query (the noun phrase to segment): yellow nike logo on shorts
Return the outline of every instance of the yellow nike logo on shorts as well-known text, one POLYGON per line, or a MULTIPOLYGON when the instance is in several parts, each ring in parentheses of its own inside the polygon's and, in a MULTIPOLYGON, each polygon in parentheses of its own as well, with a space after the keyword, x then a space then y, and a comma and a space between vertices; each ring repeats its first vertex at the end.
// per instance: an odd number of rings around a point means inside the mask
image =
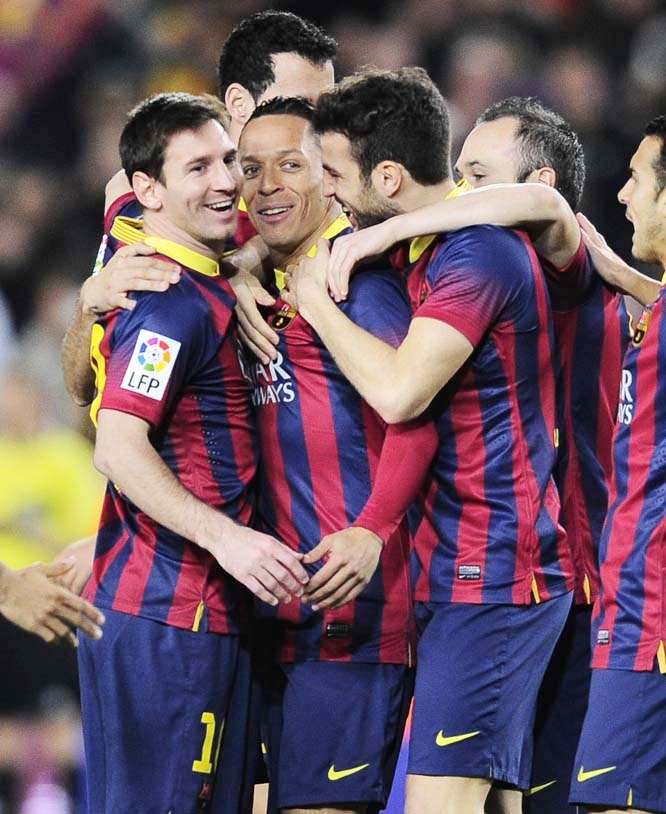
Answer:
POLYGON ((477 731, 453 736, 445 736, 441 729, 436 736, 436 744, 441 747, 449 746, 468 739, 478 735, 481 731, 477 731))
POLYGON ((586 782, 586 781, 613 771, 618 767, 612 766, 594 770, 585 771, 583 766, 581 766, 578 773, 577 777, 577 781, 581 783, 586 782))
POLYGON ((347 769, 340 770, 336 770, 334 764, 328 769, 328 779, 331 781, 336 781, 355 774, 369 767, 369 762, 361 765, 347 769))
POLYGON ((539 792, 544 790, 557 782, 558 781, 554 780, 534 787, 524 792, 524 796, 531 796, 539 792))

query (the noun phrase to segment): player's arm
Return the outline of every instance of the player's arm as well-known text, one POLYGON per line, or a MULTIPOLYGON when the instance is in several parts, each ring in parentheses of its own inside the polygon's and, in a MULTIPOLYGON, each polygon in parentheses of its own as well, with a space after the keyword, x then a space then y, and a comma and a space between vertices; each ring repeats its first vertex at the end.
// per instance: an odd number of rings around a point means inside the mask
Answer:
MULTIPOLYGON (((144 244, 135 244, 120 249, 99 272, 87 278, 81 288, 75 310, 65 335, 62 346, 62 363, 65 386, 73 400, 81 406, 89 404, 94 396, 95 378, 90 363, 89 351, 92 326, 99 316, 117 307, 131 310, 136 302, 129 297, 129 292, 142 290, 163 291, 181 278, 178 266, 152 257, 156 250, 144 244)), ((131 191, 124 172, 120 171, 107 183, 105 199, 105 213, 107 217, 114 203, 131 191)), ((102 243, 100 254, 105 249, 102 243)))
POLYGON ((289 291, 285 297, 315 329, 342 371, 367 402, 376 410, 387 423, 397 423, 415 418, 424 412, 434 397, 471 355, 474 345, 459 331, 441 320, 423 317, 413 319, 406 337, 398 348, 394 348, 356 325, 346 317, 328 295, 326 285, 326 272, 329 255, 328 242, 319 240, 316 257, 304 259, 289 275, 289 291))
POLYGON ((655 301, 659 294, 661 286, 659 282, 641 273, 626 263, 610 248, 605 239, 585 216, 580 213, 576 217, 580 224, 585 242, 591 256, 595 268, 607 283, 622 292, 631 296, 645 306, 655 301))
POLYGON ((422 235, 453 231, 470 226, 484 224, 521 228, 528 232, 538 252, 558 268, 566 266, 576 253, 580 245, 581 237, 580 228, 570 207, 560 193, 544 184, 504 184, 485 187, 396 216, 376 225, 339 238, 333 246, 328 271, 329 286, 336 299, 346 296, 349 277, 355 265, 364 259, 380 255, 396 243, 422 235))
POLYGON ((72 628, 77 627, 96 640, 102 636, 103 614, 87 601, 77 596, 58 583, 72 566, 72 562, 64 561, 47 565, 36 565, 14 571, 0 563, 0 613, 17 625, 49 642, 65 638, 71 640, 72 628))
POLYGON ((301 595, 307 575, 299 560, 299 555, 273 538, 236 523, 220 512, 208 506, 183 487, 159 456, 148 438, 150 424, 137 416, 105 408, 99 411, 94 461, 97 468, 143 511, 159 523, 210 552, 224 569, 262 600, 273 605, 301 595))
POLYGON ((57 563, 67 561, 70 565, 69 570, 57 579, 60 584, 77 594, 81 593, 92 572, 96 539, 96 535, 92 535, 87 538, 68 544, 53 561, 57 563))
POLYGON ((383 443, 371 494, 364 508, 351 527, 327 536, 304 557, 304 563, 312 563, 326 556, 326 562, 311 579, 306 588, 304 599, 316 609, 336 608, 356 598, 367 585, 375 571, 384 545, 399 544, 400 540, 391 537, 410 506, 417 498, 437 448, 438 436, 434 423, 424 416, 413 421, 389 426, 383 443))

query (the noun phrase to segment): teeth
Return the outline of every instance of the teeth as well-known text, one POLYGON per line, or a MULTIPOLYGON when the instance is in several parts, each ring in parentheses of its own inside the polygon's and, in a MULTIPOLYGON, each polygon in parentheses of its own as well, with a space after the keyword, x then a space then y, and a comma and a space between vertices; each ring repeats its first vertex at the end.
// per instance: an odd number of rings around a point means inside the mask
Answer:
POLYGON ((274 215, 281 214, 288 211, 289 207, 275 207, 277 208, 267 209, 261 210, 261 214, 271 216, 269 215, 274 215))
POLYGON ((226 211, 232 208, 232 202, 219 202, 221 203, 208 204, 208 208, 212 209, 215 211, 226 211))

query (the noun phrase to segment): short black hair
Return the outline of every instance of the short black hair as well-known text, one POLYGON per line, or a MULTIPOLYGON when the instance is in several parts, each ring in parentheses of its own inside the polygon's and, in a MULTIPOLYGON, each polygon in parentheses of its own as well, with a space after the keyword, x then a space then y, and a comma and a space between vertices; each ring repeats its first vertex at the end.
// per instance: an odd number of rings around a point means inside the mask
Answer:
POLYGON ((451 175, 450 156, 450 129, 447 109, 443 97, 423 68, 409 67, 394 71, 366 69, 342 80, 336 87, 321 96, 315 108, 314 125, 316 133, 334 132, 342 134, 349 139, 353 156, 359 164, 362 178, 368 181, 373 170, 382 160, 393 160, 403 165, 417 183, 430 186, 444 181, 451 175))
POLYGON ((208 96, 196 96, 181 92, 171 92, 152 95, 133 108, 128 115, 128 120, 120 136, 119 149, 122 166, 130 182, 135 171, 144 172, 151 178, 160 179, 162 175, 166 145, 172 136, 185 130, 197 130, 209 121, 217 121, 223 125, 222 111, 218 100, 208 96))
POLYGON ((287 11, 269 10, 251 15, 241 21, 231 32, 224 43, 218 63, 219 96, 224 99, 228 87, 236 82, 248 90, 255 102, 275 80, 273 56, 279 53, 293 53, 320 67, 336 58, 337 42, 315 24, 287 11))
POLYGON ((312 123, 314 115, 314 106, 306 99, 302 97, 284 97, 278 96, 263 102, 255 108, 248 120, 248 123, 254 120, 265 116, 276 115, 289 115, 296 116, 312 123))
POLYGON ((657 183, 657 197, 666 186, 666 116, 661 115, 652 119, 644 128, 644 136, 655 136, 659 138, 661 143, 659 156, 653 165, 655 171, 657 183))
POLYGON ((520 162, 518 182, 523 182, 534 170, 544 167, 550 167, 556 172, 556 188, 563 196, 574 211, 578 208, 585 184, 585 165, 583 148, 576 133, 563 117, 545 105, 535 97, 523 97, 513 96, 491 105, 478 117, 476 125, 506 117, 515 118, 518 122, 516 138, 518 142, 520 162))

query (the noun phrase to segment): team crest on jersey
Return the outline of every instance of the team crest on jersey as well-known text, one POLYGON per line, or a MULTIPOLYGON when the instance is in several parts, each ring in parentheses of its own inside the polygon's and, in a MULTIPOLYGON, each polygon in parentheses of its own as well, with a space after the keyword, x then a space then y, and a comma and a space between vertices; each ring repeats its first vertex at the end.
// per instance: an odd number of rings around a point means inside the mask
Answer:
POLYGON ((284 305, 277 314, 274 315, 270 321, 271 327, 277 331, 283 331, 290 325, 298 313, 288 305, 284 305))
POLYGON ((159 401, 163 397, 181 346, 180 342, 157 333, 142 329, 139 333, 132 355, 131 359, 121 384, 121 388, 140 394, 159 401))
POLYGON ((639 346, 643 340, 647 331, 652 315, 652 308, 646 308, 642 313, 633 331, 632 338, 632 343, 634 347, 639 346))

